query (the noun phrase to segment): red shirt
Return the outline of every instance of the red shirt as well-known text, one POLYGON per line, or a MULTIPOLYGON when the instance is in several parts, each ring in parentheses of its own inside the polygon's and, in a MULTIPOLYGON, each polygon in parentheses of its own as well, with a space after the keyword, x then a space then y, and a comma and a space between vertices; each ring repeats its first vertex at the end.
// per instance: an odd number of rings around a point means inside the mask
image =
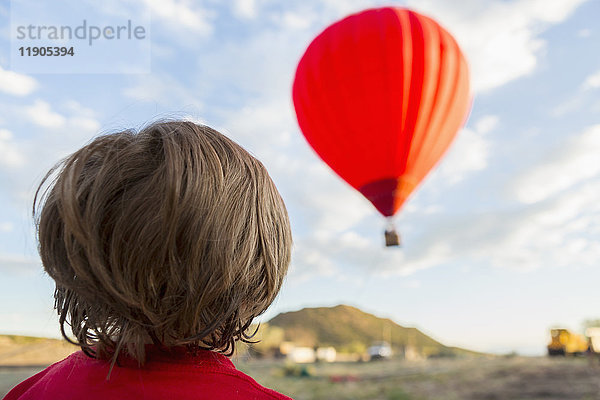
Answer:
POLYGON ((134 360, 124 360, 119 367, 115 364, 109 380, 106 380, 110 366, 110 361, 92 359, 79 351, 24 381, 12 389, 3 400, 50 399, 77 399, 96 400, 123 399, 127 400, 144 399, 148 400, 161 399, 215 399, 258 399, 292 399, 270 389, 263 387, 250 377, 237 370, 233 364, 225 355, 201 349, 195 357, 182 351, 166 354, 149 347, 145 365, 140 369, 134 360))

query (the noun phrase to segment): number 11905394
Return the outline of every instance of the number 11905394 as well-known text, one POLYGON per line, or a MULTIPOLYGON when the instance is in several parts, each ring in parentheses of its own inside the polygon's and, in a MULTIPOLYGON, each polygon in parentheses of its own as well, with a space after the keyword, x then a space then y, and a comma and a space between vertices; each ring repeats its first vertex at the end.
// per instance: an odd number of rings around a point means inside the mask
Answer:
POLYGON ((18 49, 21 56, 31 56, 35 57, 40 56, 74 56, 75 52, 73 47, 56 47, 48 46, 46 47, 21 47, 18 49))

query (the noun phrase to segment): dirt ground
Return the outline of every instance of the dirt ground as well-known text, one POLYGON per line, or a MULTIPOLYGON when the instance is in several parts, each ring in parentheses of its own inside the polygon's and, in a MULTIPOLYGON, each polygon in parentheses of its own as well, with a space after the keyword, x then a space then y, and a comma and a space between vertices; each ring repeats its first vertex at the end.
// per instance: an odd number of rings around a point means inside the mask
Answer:
MULTIPOLYGON (((600 362, 592 363, 584 358, 554 358, 496 357, 453 360, 442 359, 411 362, 396 360, 362 363, 347 363, 315 364, 304 366, 291 366, 279 361, 255 360, 248 362, 236 362, 237 367, 255 378, 259 383, 282 392, 297 400, 322 399, 419 400, 423 399, 464 400, 511 400, 540 399, 569 400, 600 399, 600 362), (286 376, 286 372, 293 375, 307 374, 311 376, 286 376)), ((15 384, 40 370, 40 368, 0 368, 0 399, 15 384)))
POLYGON ((6 395, 10 389, 20 382, 35 374, 44 368, 40 366, 36 367, 18 367, 12 368, 4 367, 0 366, 0 399, 6 395))
POLYGON ((470 400, 549 399, 564 400, 600 399, 600 364, 585 359, 505 357, 455 360, 430 360, 418 362, 392 361, 346 364, 324 364, 309 366, 308 371, 314 376, 306 377, 284 377, 282 365, 265 362, 238 363, 238 367, 251 375, 262 384, 287 394, 297 400, 312 399, 377 399, 396 400, 417 399, 470 400))

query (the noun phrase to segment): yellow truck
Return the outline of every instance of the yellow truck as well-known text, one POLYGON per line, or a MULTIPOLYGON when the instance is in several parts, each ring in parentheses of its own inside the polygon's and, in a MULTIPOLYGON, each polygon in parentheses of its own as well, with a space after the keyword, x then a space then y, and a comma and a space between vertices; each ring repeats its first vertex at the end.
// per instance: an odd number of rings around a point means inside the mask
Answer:
POLYGON ((582 335, 575 333, 563 328, 556 328, 550 330, 551 336, 551 341, 547 347, 549 356, 581 355, 585 354, 588 350, 589 347, 588 340, 582 335))

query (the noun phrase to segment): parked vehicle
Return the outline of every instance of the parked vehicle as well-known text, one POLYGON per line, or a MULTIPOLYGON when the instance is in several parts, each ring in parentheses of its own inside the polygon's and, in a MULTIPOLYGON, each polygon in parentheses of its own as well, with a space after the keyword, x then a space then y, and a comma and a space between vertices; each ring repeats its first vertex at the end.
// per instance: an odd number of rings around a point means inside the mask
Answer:
POLYGON ((550 330, 551 336, 551 341, 547 347, 549 356, 581 355, 585 354, 588 350, 589 346, 588 341, 585 336, 575 333, 563 328, 555 328, 550 330))
POLYGON ((392 350, 390 345, 386 342, 377 342, 370 346, 367 351, 370 359, 386 359, 392 357, 392 350))
POLYGON ((600 354, 600 327, 588 327, 586 330, 585 334, 588 338, 589 346, 589 352, 592 353, 596 354, 600 354))

